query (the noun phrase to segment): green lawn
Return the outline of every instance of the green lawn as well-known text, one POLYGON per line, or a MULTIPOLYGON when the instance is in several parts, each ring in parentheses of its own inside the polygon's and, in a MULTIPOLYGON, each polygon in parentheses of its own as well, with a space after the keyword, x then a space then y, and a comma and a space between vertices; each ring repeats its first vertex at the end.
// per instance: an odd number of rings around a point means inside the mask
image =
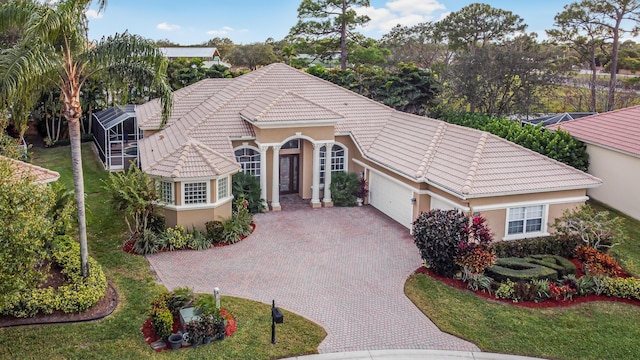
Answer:
MULTIPOLYGON (((468 292, 451 288, 425 275, 419 274, 411 277, 405 284, 405 293, 438 327, 444 331, 473 342, 485 351, 533 356, 554 359, 637 359, 640 353, 640 307, 631 305, 608 302, 595 302, 564 308, 528 309, 490 301, 477 297, 468 292)), ((618 215, 625 217, 625 225, 631 236, 629 240, 610 250, 627 270, 636 275, 640 274, 640 222, 611 209, 607 209, 618 215)), ((603 209, 602 204, 591 204, 599 209, 603 209)))
MULTIPOLYGON (((85 144, 83 148, 84 175, 88 214, 88 234, 90 254, 100 262, 109 280, 118 291, 120 303, 114 314, 100 321, 95 322, 61 325, 36 326, 0 329, 0 359, 29 359, 33 358, 50 359, 82 358, 120 359, 148 357, 159 358, 191 358, 222 359, 236 358, 271 359, 316 353, 318 345, 326 335, 321 327, 299 316, 284 310, 286 323, 278 327, 278 344, 270 345, 270 306, 249 300, 230 297, 222 297, 222 305, 232 313, 238 322, 238 330, 232 337, 212 345, 178 351, 155 353, 144 343, 140 329, 147 316, 148 304, 152 297, 163 289, 155 283, 145 258, 121 252, 120 247, 125 237, 125 226, 120 214, 113 213, 106 203, 106 198, 101 189, 101 180, 107 176, 89 145, 85 144)), ((33 163, 58 171, 61 175, 60 181, 72 188, 70 153, 69 147, 51 149, 33 149, 33 163)))

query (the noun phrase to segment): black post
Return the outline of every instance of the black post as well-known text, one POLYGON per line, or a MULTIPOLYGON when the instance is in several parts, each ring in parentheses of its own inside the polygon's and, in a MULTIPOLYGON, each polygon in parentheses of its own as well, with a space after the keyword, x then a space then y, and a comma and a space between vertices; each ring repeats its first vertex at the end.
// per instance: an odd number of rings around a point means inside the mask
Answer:
POLYGON ((273 309, 275 309, 275 300, 273 300, 272 305, 272 316, 271 335, 271 343, 274 344, 276 343, 275 330, 276 326, 275 325, 275 318, 273 314, 273 309))

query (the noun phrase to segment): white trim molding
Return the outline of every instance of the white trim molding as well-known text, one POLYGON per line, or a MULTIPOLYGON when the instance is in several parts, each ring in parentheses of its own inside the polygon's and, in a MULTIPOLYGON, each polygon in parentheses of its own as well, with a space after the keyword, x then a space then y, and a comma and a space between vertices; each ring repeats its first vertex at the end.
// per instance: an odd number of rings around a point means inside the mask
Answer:
POLYGON ((505 224, 503 241, 508 241, 547 236, 551 235, 547 230, 548 225, 549 209, 549 204, 541 203, 536 203, 528 205, 522 205, 505 208, 505 224), (542 218, 541 227, 540 231, 534 232, 526 232, 526 220, 524 221, 523 226, 523 232, 515 234, 508 234, 509 222, 509 210, 515 208, 519 208, 524 207, 526 212, 526 206, 543 206, 543 210, 542 218))
POLYGON ((544 199, 527 201, 506 203, 492 204, 486 205, 472 206, 473 211, 484 211, 499 210, 511 208, 516 207, 521 207, 537 205, 551 205, 584 202, 590 198, 587 196, 583 196, 579 197, 572 197, 552 199, 544 199))
POLYGON ((163 205, 164 208, 171 210, 181 211, 186 210, 195 210, 214 209, 231 201, 235 198, 231 195, 213 203, 202 204, 188 205, 175 205, 171 204, 163 205))
POLYGON ((419 195, 428 195, 431 197, 446 203, 464 212, 470 212, 470 208, 467 206, 462 205, 451 200, 443 196, 433 192, 429 190, 415 190, 415 192, 419 195))

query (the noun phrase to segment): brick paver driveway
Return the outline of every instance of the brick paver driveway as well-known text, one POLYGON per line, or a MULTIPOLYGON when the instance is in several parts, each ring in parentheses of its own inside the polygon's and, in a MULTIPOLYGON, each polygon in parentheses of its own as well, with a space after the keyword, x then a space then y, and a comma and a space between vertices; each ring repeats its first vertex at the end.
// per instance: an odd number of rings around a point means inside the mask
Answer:
POLYGON ((479 351, 475 345, 442 332, 407 299, 402 290, 406 279, 421 263, 418 252, 408 231, 370 206, 356 208, 340 208, 304 209, 255 215, 256 231, 244 241, 231 246, 200 251, 169 252, 147 256, 159 279, 169 290, 187 285, 196 292, 213 293, 213 287, 219 287, 222 294, 251 299, 270 304, 272 299, 281 307, 299 314, 321 325, 328 334, 317 350, 322 353, 362 350, 393 349, 435 349, 479 351))

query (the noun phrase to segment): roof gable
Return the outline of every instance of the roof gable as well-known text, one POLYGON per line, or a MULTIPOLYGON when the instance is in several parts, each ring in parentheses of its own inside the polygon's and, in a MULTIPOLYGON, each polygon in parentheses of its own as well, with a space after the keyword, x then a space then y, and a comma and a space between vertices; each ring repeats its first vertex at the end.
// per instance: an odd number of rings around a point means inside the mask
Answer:
POLYGON ((280 122, 320 122, 329 120, 334 122, 340 119, 345 119, 342 115, 288 90, 269 89, 259 96, 240 112, 241 115, 251 122, 260 127, 259 123, 280 122))
POLYGON ((609 148, 635 156, 640 156, 640 106, 626 108, 585 117, 547 127, 551 130, 561 129, 568 132, 573 136, 582 141, 603 146, 609 148))

